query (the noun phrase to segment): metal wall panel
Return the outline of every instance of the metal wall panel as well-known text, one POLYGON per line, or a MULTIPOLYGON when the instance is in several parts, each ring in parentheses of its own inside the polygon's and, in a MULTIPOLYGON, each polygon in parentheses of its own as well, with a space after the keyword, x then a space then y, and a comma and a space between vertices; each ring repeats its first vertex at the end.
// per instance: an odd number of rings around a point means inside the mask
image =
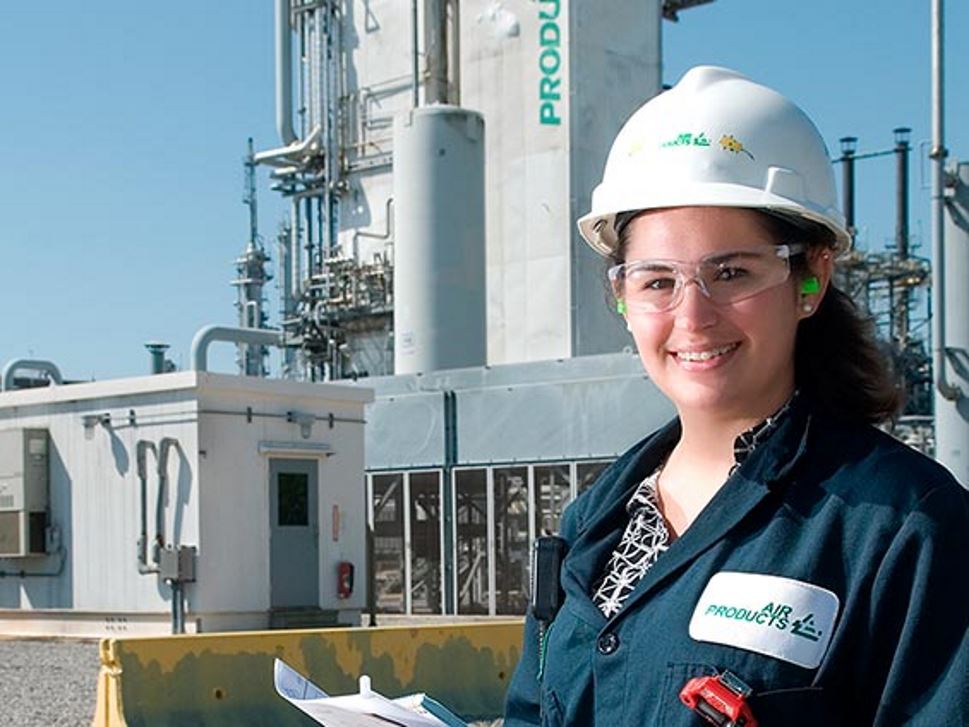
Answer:
POLYGON ((458 392, 458 459, 461 464, 510 461, 566 460, 615 456, 669 419, 673 413, 670 404, 644 376, 599 380, 592 380, 483 389, 458 392))
POLYGON ((557 360, 435 372, 431 374, 373 378, 363 381, 376 392, 376 401, 367 408, 367 467, 369 471, 443 466, 444 462, 444 392, 453 391, 456 395, 457 464, 464 465, 520 461, 567 461, 590 458, 612 458, 673 416, 673 408, 643 372, 639 358, 632 352, 557 360))
POLYGON ((443 396, 441 392, 428 392, 393 396, 378 399, 367 408, 365 434, 366 467, 369 471, 396 468, 439 467, 444 463, 444 435, 443 396))

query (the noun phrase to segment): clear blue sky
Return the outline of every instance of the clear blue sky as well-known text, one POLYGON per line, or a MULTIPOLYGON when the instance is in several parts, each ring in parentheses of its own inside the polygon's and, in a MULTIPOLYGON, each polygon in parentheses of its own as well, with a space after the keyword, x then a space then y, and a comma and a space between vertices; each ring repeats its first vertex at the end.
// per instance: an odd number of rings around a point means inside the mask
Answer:
MULTIPOLYGON (((0 363, 27 356, 54 360, 69 379, 108 378, 145 373, 148 364, 142 343, 156 338, 171 343, 171 358, 186 366, 192 335, 206 323, 235 324, 233 262, 248 238, 248 215, 242 201, 242 161, 247 136, 253 136, 258 149, 274 146, 272 1, 135 3, 109 0, 86 2, 5 2, 0 14, 0 154, 0 249, 3 253, 2 308, 6 313, 0 336, 0 363)), ((861 152, 891 148, 893 126, 913 128, 912 233, 929 250, 928 173, 917 148, 930 134, 929 1, 925 0, 813 0, 719 0, 682 13, 679 24, 664 23, 664 80, 674 82, 690 65, 712 63, 733 67, 795 98, 817 122, 835 156, 841 135, 859 136, 861 152)), ((955 157, 969 158, 969 49, 956 41, 969 30, 969 3, 947 2, 948 144, 955 157)), ((894 169, 891 157, 859 163, 857 216, 862 242, 881 250, 894 234, 894 169)), ((283 209, 262 173, 259 186, 261 235, 271 241, 283 209)), ((234 371, 232 348, 215 346, 211 354, 216 369, 234 371)))

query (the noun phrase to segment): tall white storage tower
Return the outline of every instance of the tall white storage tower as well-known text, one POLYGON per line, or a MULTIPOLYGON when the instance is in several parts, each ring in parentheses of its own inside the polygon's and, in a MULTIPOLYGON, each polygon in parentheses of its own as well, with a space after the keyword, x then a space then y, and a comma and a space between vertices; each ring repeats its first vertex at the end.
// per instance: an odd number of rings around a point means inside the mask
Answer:
MULTIPOLYGON (((279 279, 284 282, 283 323, 289 348, 285 375, 313 379, 394 373, 392 346, 409 345, 407 331, 392 331, 391 312, 405 303, 396 297, 411 278, 401 270, 427 262, 410 258, 391 220, 404 211, 404 200, 393 198, 419 181, 393 169, 395 119, 438 102, 479 113, 487 130, 484 148, 486 201, 483 227, 472 231, 484 240, 486 359, 491 364, 545 360, 621 350, 629 341, 606 302, 605 265, 581 242, 573 222, 586 211, 614 134, 634 109, 661 89, 660 48, 661 0, 611 0, 605 4, 567 0, 420 0, 414 4, 395 0, 277 0, 279 147, 255 154, 255 161, 273 167, 276 186, 291 202, 291 217, 281 239, 279 279)), ((480 326, 469 318, 464 340, 480 326)), ((479 224, 469 215, 464 227, 479 224)))
POLYGON ((432 105, 399 115, 395 127, 394 173, 395 225, 395 259, 394 360, 396 373, 416 373, 486 364, 484 149, 485 139, 484 122, 479 114, 452 106, 432 105))

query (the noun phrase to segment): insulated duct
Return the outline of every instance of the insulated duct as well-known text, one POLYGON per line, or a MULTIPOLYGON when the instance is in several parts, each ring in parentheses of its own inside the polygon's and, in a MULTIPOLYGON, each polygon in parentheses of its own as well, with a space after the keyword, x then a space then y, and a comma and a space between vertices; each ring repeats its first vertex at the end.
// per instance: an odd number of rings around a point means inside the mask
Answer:
POLYGON ((275 4, 276 78, 276 120, 277 130, 282 144, 287 147, 297 140, 293 127, 292 82, 292 34, 290 22, 290 0, 276 0, 275 4))

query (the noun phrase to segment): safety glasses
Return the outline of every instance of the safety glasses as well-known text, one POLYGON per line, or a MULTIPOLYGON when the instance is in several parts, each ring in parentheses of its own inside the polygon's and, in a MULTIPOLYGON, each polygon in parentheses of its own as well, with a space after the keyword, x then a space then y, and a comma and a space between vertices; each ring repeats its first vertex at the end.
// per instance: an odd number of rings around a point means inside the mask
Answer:
POLYGON ((790 257, 806 250, 803 242, 710 254, 697 262, 654 259, 634 260, 609 268, 608 276, 618 303, 618 312, 633 312, 656 313, 668 311, 676 307, 682 299, 685 287, 690 282, 695 282, 699 290, 714 304, 723 305, 738 302, 786 282, 790 275, 790 257))

